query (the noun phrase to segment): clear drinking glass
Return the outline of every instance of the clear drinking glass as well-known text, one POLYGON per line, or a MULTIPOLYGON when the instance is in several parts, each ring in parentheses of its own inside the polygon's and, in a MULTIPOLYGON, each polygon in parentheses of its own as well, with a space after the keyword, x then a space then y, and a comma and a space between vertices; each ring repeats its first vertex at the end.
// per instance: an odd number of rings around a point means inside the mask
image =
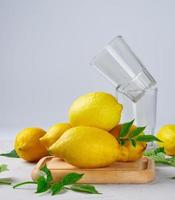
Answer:
POLYGON ((156 81, 154 79, 151 75, 132 51, 128 45, 126 43, 121 36, 117 36, 117 37, 107 44, 107 46, 96 56, 95 56, 91 62, 92 65, 96 66, 97 69, 108 79, 112 82, 119 92, 124 94, 134 102, 136 102, 144 95, 144 91, 149 88, 155 85, 156 81))
POLYGON ((116 95, 118 100, 123 106, 123 108, 121 118, 121 122, 119 123, 125 123, 130 121, 134 119, 135 118, 134 113, 133 101, 130 100, 132 99, 130 99, 125 95, 119 91, 117 89, 116 91, 116 95))
MULTIPOLYGON (((147 134, 154 134, 155 130, 156 122, 157 102, 157 88, 150 88, 146 90, 145 90, 144 94, 137 102, 133 102, 129 99, 122 93, 120 93, 117 89, 117 97, 120 103, 123 104, 124 109, 123 112, 122 121, 126 122, 127 121, 131 121, 129 120, 135 119, 135 120, 134 124, 137 126, 146 126, 146 128, 144 132, 147 134)), ((140 91, 133 91, 133 93, 140 93, 140 91)))
POLYGON ((158 89, 156 88, 152 88, 145 90, 144 96, 135 103, 133 103, 133 107, 135 122, 137 126, 146 126, 145 133, 150 134, 154 134, 155 130, 156 122, 157 102, 157 95, 158 89))

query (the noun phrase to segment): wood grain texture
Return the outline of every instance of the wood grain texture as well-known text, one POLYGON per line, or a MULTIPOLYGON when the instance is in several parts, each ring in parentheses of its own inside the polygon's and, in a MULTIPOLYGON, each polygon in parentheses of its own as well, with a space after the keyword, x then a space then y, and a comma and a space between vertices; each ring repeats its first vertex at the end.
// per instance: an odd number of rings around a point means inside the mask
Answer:
POLYGON ((81 169, 73 166, 69 164, 58 158, 51 156, 50 156, 42 158, 35 167, 32 172, 32 179, 35 180, 37 179, 39 173, 39 169, 44 165, 47 164, 47 167, 50 169, 54 179, 54 181, 58 181, 59 180, 65 175, 72 172, 83 173, 85 174, 79 182, 80 183, 96 183, 100 184, 109 183, 115 184, 116 183, 147 183, 153 181, 155 176, 155 166, 154 161, 148 158, 144 157, 139 160, 135 162, 116 162, 109 166, 104 168, 86 169, 81 169))

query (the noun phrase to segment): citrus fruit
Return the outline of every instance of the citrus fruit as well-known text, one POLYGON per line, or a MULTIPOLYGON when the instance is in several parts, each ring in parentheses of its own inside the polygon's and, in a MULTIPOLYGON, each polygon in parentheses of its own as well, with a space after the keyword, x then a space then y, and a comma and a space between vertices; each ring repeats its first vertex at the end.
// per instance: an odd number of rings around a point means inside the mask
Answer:
POLYGON ((40 142, 39 139, 43 136, 44 136, 46 132, 42 129, 38 128, 25 128, 16 135, 15 144, 15 149, 19 157, 22 158, 27 161, 37 161, 41 158, 48 155, 48 151, 45 148, 40 142))
POLYGON ((164 126, 160 128, 159 132, 157 133, 157 137, 163 142, 159 142, 157 143, 159 147, 164 147, 164 150, 167 155, 175 155, 175 125, 173 124, 167 124, 169 125, 164 125, 164 126))
POLYGON ((122 105, 118 102, 116 98, 110 94, 103 92, 96 92, 92 93, 89 93, 82 96, 81 96, 74 101, 69 110, 69 117, 71 124, 75 126, 79 125, 90 126, 100 128, 106 130, 110 130, 114 127, 119 123, 121 117, 122 105))
MULTIPOLYGON (((142 157, 144 152, 146 148, 146 143, 144 142, 140 142, 136 141, 136 145, 134 147, 132 144, 129 140, 125 140, 127 141, 122 145, 120 145, 120 149, 119 154, 117 160, 118 161, 135 161, 142 157)), ((121 130, 121 125, 117 125, 114 129, 110 131, 116 138, 118 138, 121 130)), ((136 129, 136 126, 132 125, 126 137, 127 138, 128 138, 131 132, 136 129)))
POLYGON ((142 157, 146 148, 146 143, 142 142, 136 142, 136 146, 134 147, 131 143, 130 141, 126 141, 124 145, 120 145, 120 151, 117 161, 122 161, 126 162, 135 161, 142 157))
POLYGON ((40 138, 40 142, 48 149, 53 143, 57 141, 60 137, 67 129, 71 128, 71 125, 68 123, 58 123, 56 124, 49 128, 49 129, 46 134, 42 137, 40 138))
POLYGON ((94 168, 107 166, 113 163, 117 158, 119 151, 119 145, 115 137, 106 131, 98 128, 92 127, 81 126, 77 126, 70 129, 65 132, 56 143, 53 144, 49 149, 50 154, 59 157, 63 159, 67 162, 77 167, 82 168, 94 168))

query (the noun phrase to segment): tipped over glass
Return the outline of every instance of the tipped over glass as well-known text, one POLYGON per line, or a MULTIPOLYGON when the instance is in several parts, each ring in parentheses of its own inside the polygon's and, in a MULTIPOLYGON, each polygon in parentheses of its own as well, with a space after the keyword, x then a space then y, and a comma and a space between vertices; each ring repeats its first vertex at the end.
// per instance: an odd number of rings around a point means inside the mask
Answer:
POLYGON ((117 96, 124 107, 123 111, 122 122, 126 122, 135 119, 135 124, 138 126, 146 126, 145 133, 154 134, 156 121, 157 94, 156 81, 144 66, 124 40, 121 36, 117 36, 110 42, 92 59, 91 64, 97 68, 108 80, 110 80, 115 87, 117 92, 117 96))
POLYGON ((134 102, 137 102, 144 94, 145 90, 149 89, 150 88, 156 84, 155 80, 140 61, 133 52, 121 36, 117 36, 103 48, 104 49, 100 52, 92 59, 91 64, 95 66, 106 78, 110 80, 117 90, 125 95, 134 102))

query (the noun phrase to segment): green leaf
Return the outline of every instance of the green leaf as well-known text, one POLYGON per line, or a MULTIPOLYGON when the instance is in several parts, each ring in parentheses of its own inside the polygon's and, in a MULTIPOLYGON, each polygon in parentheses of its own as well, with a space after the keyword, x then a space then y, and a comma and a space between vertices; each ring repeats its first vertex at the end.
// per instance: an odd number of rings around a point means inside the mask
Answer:
POLYGON ((53 181, 53 178, 51 172, 47 167, 45 164, 44 166, 39 170, 45 173, 47 177, 47 182, 49 183, 53 181))
POLYGON ((173 157, 167 158, 168 164, 168 165, 173 166, 175 167, 175 156, 171 156, 173 157))
POLYGON ((42 174, 38 177, 37 181, 33 182, 34 181, 28 181, 20 183, 17 184, 12 187, 15 188, 16 188, 23 185, 30 184, 37 184, 37 186, 36 193, 40 193, 45 192, 51 187, 51 183, 53 179, 52 176, 51 172, 50 171, 47 167, 46 165, 44 166, 39 170, 43 172, 43 174, 42 174))
POLYGON ((119 137, 125 137, 129 131, 130 129, 133 124, 134 120, 131 121, 123 124, 122 125, 119 137))
POLYGON ((0 172, 7 171, 8 170, 7 165, 3 164, 1 164, 0 167, 0 172))
POLYGON ((140 136, 136 137, 136 141, 143 142, 150 142, 157 141, 161 142, 158 138, 152 135, 138 135, 140 136))
POLYGON ((165 147, 160 147, 158 148, 157 148, 154 150, 156 154, 162 152, 160 153, 165 153, 164 148, 165 147))
POLYGON ((58 194, 56 193, 60 193, 61 190, 64 189, 64 186, 73 184, 77 182, 77 181, 81 179, 84 174, 72 173, 70 173, 66 175, 57 183, 53 184, 51 188, 52 194, 53 195, 58 194))
POLYGON ((175 167, 175 156, 166 156, 166 155, 163 151, 162 153, 163 149, 164 148, 157 148, 159 149, 154 149, 146 151, 144 153, 145 156, 150 158, 154 160, 156 163, 168 165, 175 167))
POLYGON ((3 181, 0 180, 0 185, 11 185, 11 182, 3 181))
POLYGON ((76 173, 72 172, 74 173, 70 173, 64 176, 62 180, 61 180, 64 185, 70 185, 75 183, 81 179, 84 174, 80 174, 76 173))
POLYGON ((129 138, 130 143, 131 141, 132 146, 136 147, 136 143, 135 139, 129 138))
POLYGON ((74 184, 68 189, 75 191, 88 193, 93 194, 102 194, 98 192, 94 186, 87 184, 74 184))
POLYGON ((44 166, 39 170, 43 172, 36 181, 28 181, 20 183, 17 184, 12 187, 15 188, 16 188, 23 185, 32 184, 36 184, 37 186, 36 194, 37 193, 42 193, 47 191, 51 191, 51 194, 54 195, 59 193, 63 190, 65 189, 69 189, 75 191, 84 192, 89 193, 98 194, 98 192, 95 188, 95 187, 91 185, 87 185, 75 184, 77 181, 81 179, 81 177, 85 174, 71 173, 70 173, 64 176, 59 182, 55 183, 52 182, 53 180, 52 174, 51 173, 47 166, 44 166), (70 188, 69 186, 70 184, 70 188))
POLYGON ((13 158, 19 158, 19 157, 16 152, 17 151, 13 150, 8 153, 4 153, 0 154, 0 156, 8 157, 13 158))
POLYGON ((50 182, 52 179, 51 173, 49 169, 45 166, 41 168, 41 171, 45 173, 43 174, 46 174, 46 176, 42 175, 39 176, 37 180, 38 181, 28 181, 20 183, 17 184, 12 187, 15 188, 16 188, 23 185, 32 184, 37 184, 37 188, 36 193, 40 193, 45 192, 50 188, 50 182))
POLYGON ((143 130, 144 131, 146 127, 137 127, 136 129, 131 132, 130 137, 135 137, 141 134, 142 132, 143 134, 143 130))
POLYGON ((59 183, 56 183, 51 186, 51 191, 53 196, 54 195, 60 193, 64 188, 64 184, 61 182, 57 182, 59 183))
POLYGON ((119 139, 119 142, 122 146, 125 145, 125 140, 123 139, 119 139))
POLYGON ((165 154, 163 153, 159 153, 156 155, 150 157, 154 160, 155 160, 156 163, 164 164, 169 165, 175 167, 175 160, 172 156, 172 158, 166 158, 165 154))
POLYGON ((42 193, 47 191, 50 187, 50 185, 48 183, 47 178, 43 177, 45 176, 41 176, 37 179, 36 183, 37 181, 37 188, 36 193, 42 193))

